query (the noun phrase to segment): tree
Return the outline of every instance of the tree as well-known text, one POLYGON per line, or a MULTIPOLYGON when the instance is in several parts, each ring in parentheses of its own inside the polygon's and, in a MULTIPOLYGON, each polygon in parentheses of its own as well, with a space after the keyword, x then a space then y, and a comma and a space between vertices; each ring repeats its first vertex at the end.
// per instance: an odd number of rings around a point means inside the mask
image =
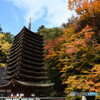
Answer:
POLYGON ((68 6, 70 10, 75 10, 77 14, 81 15, 81 17, 86 19, 88 17, 93 17, 94 16, 99 17, 100 13, 100 9, 99 11, 100 7, 100 1, 98 0, 69 0, 68 3, 69 5, 68 6))
POLYGON ((72 16, 72 17, 68 19, 68 22, 66 23, 64 23, 60 26, 65 29, 66 29, 70 27, 70 26, 74 26, 76 23, 78 19, 73 15, 72 16))
POLYGON ((60 35, 64 33, 64 31, 60 28, 54 27, 56 28, 47 28, 39 29, 41 28, 37 29, 40 31, 38 31, 40 35, 43 35, 44 37, 44 41, 48 40, 52 40, 55 39, 60 36, 60 35))
MULTIPOLYGON (((48 64, 48 68, 50 64, 50 69, 51 71, 52 72, 50 76, 52 77, 52 81, 54 77, 59 78, 52 74, 54 70, 51 69, 56 69, 58 69, 54 71, 58 73, 53 74, 55 75, 59 73, 59 77, 63 84, 65 84, 65 91, 67 95, 67 97, 70 97, 70 95, 69 95, 71 91, 75 91, 79 92, 83 91, 87 92, 91 91, 92 92, 98 92, 99 94, 99 87, 98 89, 99 83, 99 71, 100 51, 100 45, 98 39, 97 33, 91 28, 92 27, 88 25, 80 31, 78 32, 75 31, 75 26, 72 26, 66 29, 64 34, 63 34, 55 39, 46 41, 47 42, 45 46, 45 50, 47 50, 46 55, 46 60, 49 60, 47 66, 48 64), (98 68, 97 69, 97 70, 94 69, 98 68), (93 77, 90 76, 94 75, 93 76, 93 77), (57 71, 58 70, 60 71, 57 71), (96 73, 93 73, 94 72, 96 73)), ((72 98, 75 99, 75 98, 76 97, 72 98)), ((56 85, 59 86, 61 85, 56 85)), ((99 99, 99 96, 98 97, 99 99)))
POLYGON ((10 34, 12 33, 8 32, 4 33, 6 32, 2 32, 2 28, 0 26, 0 66, 4 66, 5 67, 7 62, 7 58, 9 53, 9 50, 11 46, 11 44, 13 40, 13 38, 14 36, 10 34))
POLYGON ((62 96, 63 94, 63 90, 64 92, 65 85, 60 84, 62 83, 62 80, 60 78, 61 74, 60 76, 61 73, 59 72, 60 70, 55 66, 57 65, 59 61, 56 59, 59 59, 53 56, 53 55, 57 56, 56 53, 53 52, 58 50, 59 48, 60 50, 60 42, 58 38, 59 37, 64 34, 64 32, 61 28, 57 28, 58 27, 54 28, 46 28, 40 29, 39 27, 39 34, 44 36, 45 46, 44 45, 45 53, 45 64, 48 69, 48 74, 51 81, 51 82, 55 83, 54 88, 54 94, 52 95, 57 96, 62 96))
POLYGON ((46 28, 44 27, 46 26, 42 25, 38 28, 37 33, 37 34, 41 34, 41 30, 46 28))
MULTIPOLYGON (((98 92, 99 95, 96 98, 100 99, 100 87, 99 89, 100 83, 100 38, 100 1, 98 0, 69 0, 69 9, 74 10, 75 10, 80 17, 77 21, 78 22, 76 26, 76 21, 73 25, 73 20, 72 23, 69 19, 69 25, 66 27, 67 24, 64 24, 65 28, 64 33, 61 34, 60 30, 55 32, 49 29, 45 29, 41 30, 40 34, 44 35, 45 45, 44 50, 45 48, 45 56, 46 66, 51 70, 49 70, 49 74, 53 82, 57 83, 56 80, 56 78, 62 81, 59 81, 66 85, 65 90, 65 92, 67 96, 67 98, 70 98, 70 93, 71 91, 80 92, 84 91, 87 92, 98 92), (60 31, 60 36, 59 34, 60 31)), ((60 84, 56 84, 57 88, 58 87, 62 84, 60 82, 60 84)), ((73 99, 77 98, 78 97, 74 97, 73 99)))
POLYGON ((8 37, 7 37, 5 33, 1 34, 0 32, 0 66, 4 66, 5 67, 6 66, 7 58, 8 52, 9 54, 9 48, 10 50, 11 45, 7 40, 8 37))
POLYGON ((0 24, 0 33, 2 33, 2 29, 0 24))
MULTIPOLYGON (((70 95, 69 95, 71 91, 75 91, 79 92, 83 91, 88 92, 99 92, 98 84, 100 83, 99 78, 99 70, 100 52, 99 45, 100 45, 98 40, 97 33, 93 31, 93 29, 89 26, 88 25, 81 31, 76 33, 74 30, 72 32, 72 28, 68 29, 65 30, 66 38, 66 42, 62 45, 65 46, 65 50, 66 50, 65 54, 65 58, 61 58, 60 56, 60 62, 61 60, 64 65, 61 69, 62 74, 63 73, 61 77, 63 77, 63 84, 66 84, 67 86, 65 90, 67 97, 70 97, 70 95), (96 70, 94 69, 99 68, 96 70)), ((62 53, 60 50, 60 55, 62 55, 62 53)), ((100 94, 98 97, 99 98, 100 94)), ((73 99, 75 99, 74 97, 73 99)))
POLYGON ((7 38, 6 39, 7 42, 11 44, 13 41, 14 36, 9 32, 5 32, 7 33, 3 33, 5 34, 7 38))

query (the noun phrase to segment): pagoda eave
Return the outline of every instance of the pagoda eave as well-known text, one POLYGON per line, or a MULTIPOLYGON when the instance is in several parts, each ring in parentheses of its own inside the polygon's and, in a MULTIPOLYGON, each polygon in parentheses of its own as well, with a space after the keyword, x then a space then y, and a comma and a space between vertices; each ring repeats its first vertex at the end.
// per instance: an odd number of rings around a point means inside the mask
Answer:
POLYGON ((51 83, 42 83, 32 82, 28 82, 16 80, 15 79, 16 83, 26 86, 37 87, 45 87, 43 88, 48 87, 50 87, 54 85, 54 83, 49 84, 51 83))
POLYGON ((19 71, 24 73, 28 73, 34 75, 34 74, 37 75, 47 75, 47 72, 38 72, 31 70, 27 70, 20 67, 17 68, 11 71, 3 73, 6 75, 12 75, 17 71, 19 71))
POLYGON ((16 87, 16 85, 23 86, 36 87, 43 88, 50 87, 54 85, 54 83, 43 83, 31 82, 21 81, 13 79, 7 83, 3 85, 0 85, 0 88, 5 88, 9 89, 11 87, 16 87))
POLYGON ((6 61, 9 62, 9 63, 14 61, 15 60, 16 60, 21 54, 23 58, 25 58, 29 59, 33 61, 40 62, 40 63, 44 61, 43 60, 39 58, 33 57, 30 55, 23 53, 22 55, 20 51, 19 54, 20 55, 16 55, 8 60, 6 61))
POLYGON ((37 77, 35 76, 31 76, 19 73, 16 73, 10 76, 4 77, 3 78, 3 79, 8 80, 13 78, 24 77, 26 79, 32 79, 40 81, 41 80, 47 80, 49 78, 45 76, 46 77, 42 76, 37 77))
POLYGON ((27 69, 28 68, 29 69, 30 67, 30 71, 31 70, 44 71, 48 70, 46 69, 48 68, 38 67, 37 67, 25 64, 21 62, 19 63, 21 64, 16 63, 16 64, 10 67, 9 65, 6 69, 10 71, 11 71, 19 67, 27 69))

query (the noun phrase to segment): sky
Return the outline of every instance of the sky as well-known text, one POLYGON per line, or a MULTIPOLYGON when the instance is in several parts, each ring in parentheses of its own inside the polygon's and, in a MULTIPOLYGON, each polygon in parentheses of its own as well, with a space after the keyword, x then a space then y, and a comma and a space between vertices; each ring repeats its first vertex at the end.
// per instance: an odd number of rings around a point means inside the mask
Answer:
POLYGON ((42 25, 44 25, 46 28, 59 27, 64 23, 67 23, 68 19, 69 18, 73 15, 75 15, 75 12, 73 11, 68 10, 68 0, 0 0, 0 24, 3 30, 3 32, 11 32, 11 34, 16 35, 20 32, 23 27, 24 26, 28 27, 29 23, 30 16, 31 18, 31 30, 34 32, 36 32, 38 28, 42 25))

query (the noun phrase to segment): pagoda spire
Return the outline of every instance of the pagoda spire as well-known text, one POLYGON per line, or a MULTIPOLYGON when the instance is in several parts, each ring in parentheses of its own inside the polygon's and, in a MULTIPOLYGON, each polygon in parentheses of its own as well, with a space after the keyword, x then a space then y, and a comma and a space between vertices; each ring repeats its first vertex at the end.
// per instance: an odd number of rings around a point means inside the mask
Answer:
POLYGON ((28 29, 31 30, 31 19, 30 17, 29 25, 28 29))

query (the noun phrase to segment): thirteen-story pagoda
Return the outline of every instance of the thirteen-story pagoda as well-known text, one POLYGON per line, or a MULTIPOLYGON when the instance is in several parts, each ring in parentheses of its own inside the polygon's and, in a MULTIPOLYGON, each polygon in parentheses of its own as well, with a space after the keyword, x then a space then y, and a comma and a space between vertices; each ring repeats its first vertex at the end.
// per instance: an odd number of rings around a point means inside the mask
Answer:
POLYGON ((25 97, 31 97, 32 92, 33 93, 36 94, 36 90, 40 88, 44 88, 49 87, 55 85, 52 83, 46 83, 46 80, 48 80, 47 71, 46 73, 46 68, 44 68, 43 59, 44 58, 43 53, 43 36, 39 35, 35 33, 34 33, 28 29, 24 26, 24 27, 19 34, 17 34, 14 38, 14 40, 11 48, 9 57, 7 65, 7 72, 4 74, 8 75, 2 79, 7 80, 9 80, 8 83, 4 84, 5 85, 0 86, 0 88, 10 88, 13 94, 20 93, 22 93, 23 92, 25 97))

